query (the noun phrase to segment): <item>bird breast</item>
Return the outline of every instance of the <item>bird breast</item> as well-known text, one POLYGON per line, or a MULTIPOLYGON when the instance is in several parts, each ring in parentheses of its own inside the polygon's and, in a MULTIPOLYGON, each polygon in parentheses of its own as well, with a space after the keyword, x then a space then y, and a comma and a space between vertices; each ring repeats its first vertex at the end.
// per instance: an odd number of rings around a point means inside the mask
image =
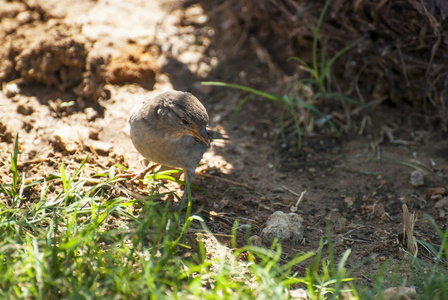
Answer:
POLYGON ((185 169, 194 169, 202 158, 202 156, 209 147, 205 143, 196 141, 194 137, 190 135, 175 134, 153 124, 148 127, 148 120, 136 117, 132 118, 130 119, 131 127, 131 139, 136 149, 147 159, 154 162, 173 167, 185 169))

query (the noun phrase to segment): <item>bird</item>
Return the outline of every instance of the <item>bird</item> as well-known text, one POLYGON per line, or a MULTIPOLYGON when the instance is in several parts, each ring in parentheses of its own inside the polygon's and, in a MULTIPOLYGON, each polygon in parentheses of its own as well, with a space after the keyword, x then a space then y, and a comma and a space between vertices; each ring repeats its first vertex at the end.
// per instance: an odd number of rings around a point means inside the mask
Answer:
POLYGON ((130 127, 130 136, 133 144, 136 149, 143 157, 152 162, 171 167, 183 169, 186 186, 182 199, 185 197, 195 176, 195 170, 205 152, 210 148, 210 144, 212 137, 211 133, 207 131, 207 127, 209 120, 208 114, 204 106, 195 96, 188 92, 178 91, 173 90, 165 92, 153 98, 148 99, 144 101, 133 110, 129 119, 130 127))

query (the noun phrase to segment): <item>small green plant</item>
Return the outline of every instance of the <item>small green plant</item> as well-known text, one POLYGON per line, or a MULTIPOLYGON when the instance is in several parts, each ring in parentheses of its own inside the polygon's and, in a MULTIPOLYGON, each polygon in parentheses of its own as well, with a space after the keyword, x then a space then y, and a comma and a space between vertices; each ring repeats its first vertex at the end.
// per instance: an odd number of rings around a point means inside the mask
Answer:
MULTIPOLYGON (((437 247, 425 241, 421 240, 417 240, 417 243, 427 251, 432 259, 431 263, 426 262, 422 259, 409 255, 411 265, 415 271, 412 273, 414 285, 417 287, 418 293, 424 299, 448 299, 448 229, 444 232, 439 228, 435 222, 430 216, 425 216, 427 218, 434 228, 441 242, 441 246, 437 247)), ((448 223, 446 227, 448 228, 448 223)))
POLYGON ((18 167, 19 144, 19 136, 17 133, 15 140, 13 153, 11 155, 11 166, 12 180, 11 184, 4 184, 0 182, 0 191, 9 197, 13 204, 21 200, 23 190, 18 190, 19 179, 19 175, 17 165, 18 167))
MULTIPOLYGON (((298 148, 301 149, 301 132, 300 123, 297 110, 300 107, 310 111, 324 120, 330 126, 332 131, 338 136, 340 136, 340 132, 328 116, 320 111, 313 103, 320 99, 338 99, 354 103, 358 102, 346 96, 339 93, 332 92, 331 78, 330 74, 332 66, 337 59, 351 48, 353 44, 345 47, 331 58, 327 60, 327 55, 319 34, 323 18, 331 1, 327 1, 323 9, 315 29, 311 28, 313 35, 312 64, 310 65, 303 60, 297 57, 290 58, 290 60, 298 61, 305 70, 310 74, 310 78, 303 78, 293 82, 290 86, 290 91, 287 95, 281 96, 273 95, 259 90, 244 86, 235 84, 220 82, 202 82, 203 85, 210 85, 226 87, 238 89, 257 95, 272 101, 278 102, 284 105, 285 109, 293 118, 297 134, 298 144, 298 148), (305 87, 309 87, 313 90, 317 90, 312 98, 312 102, 306 102, 300 94, 305 87), (320 44, 320 56, 318 55, 319 49, 320 44)), ((250 98, 246 96, 237 106, 230 120, 233 121, 235 115, 250 98)), ((282 133, 282 140, 286 143, 286 136, 284 133, 283 116, 281 121, 282 133)))
MULTIPOLYGON (((276 243, 269 249, 252 246, 237 247, 237 221, 233 227, 231 249, 221 245, 222 255, 212 258, 204 239, 196 238, 197 243, 192 243, 192 238, 196 233, 213 236, 199 215, 188 215, 170 210, 169 203, 157 201, 158 195, 153 188, 147 197, 135 199, 120 186, 122 179, 115 175, 115 166, 107 172, 94 175, 97 184, 89 187, 83 170, 87 164, 87 157, 75 170, 60 163, 59 172, 31 182, 20 176, 17 166, 20 156, 17 137, 11 160, 11 179, 16 178, 18 183, 2 183, 0 191, 0 299, 93 299, 97 298, 156 299, 290 299, 293 291, 301 290, 310 299, 348 299, 380 299, 387 284, 399 285, 403 277, 398 270, 393 272, 393 281, 389 280, 385 265, 376 276, 373 290, 358 285, 358 280, 349 275, 346 264, 352 250, 348 249, 339 257, 335 257, 331 242, 325 243, 322 239, 317 251, 300 253, 288 261, 283 258, 281 245, 276 243), (192 231, 193 222, 201 226, 192 231)), ((417 256, 406 256, 413 271, 411 279, 419 297, 426 299, 447 299, 448 265, 448 230, 443 231, 431 220, 442 244, 437 247, 427 242, 419 241, 420 253, 427 251, 433 259, 424 261, 417 256)), ((171 173, 163 171, 147 175, 145 179, 171 179, 171 173)))
POLYGON ((144 200, 137 200, 127 196, 118 196, 110 190, 119 190, 116 185, 121 179, 115 175, 114 167, 107 173, 94 175, 95 178, 105 178, 99 183, 88 188, 85 184, 87 179, 82 172, 88 157, 79 166, 72 175, 62 163, 59 168, 60 172, 26 184, 25 177, 20 183, 17 165, 19 157, 17 136, 13 154, 11 156, 11 170, 12 184, 1 184, 0 195, 0 297, 1 299, 108 298, 119 296, 131 299, 151 298, 156 299, 171 298, 169 293, 177 293, 183 284, 179 277, 179 270, 182 270, 182 260, 178 257, 179 250, 187 247, 183 242, 184 236, 193 221, 203 222, 198 216, 190 216, 185 219, 170 211, 168 205, 162 205, 154 200, 158 194, 152 193, 144 200), (41 189, 40 194, 23 192, 32 187, 41 189), (139 218, 135 217, 135 207, 142 211, 139 218), (123 222, 129 225, 122 227, 109 225, 123 222), (15 199, 20 199, 23 204, 19 205, 15 199), (31 194, 33 199, 27 198, 31 194))
POLYGON ((298 57, 293 57, 289 60, 294 60, 300 63, 302 68, 310 74, 310 78, 298 79, 299 87, 293 92, 297 93, 300 92, 303 86, 311 86, 316 87, 317 91, 314 96, 314 99, 325 98, 338 98, 352 102, 355 102, 350 98, 338 93, 333 93, 332 90, 333 90, 331 82, 331 67, 338 58, 355 45, 351 44, 345 47, 328 60, 326 50, 319 33, 323 20, 325 14, 331 1, 326 1, 315 28, 309 26, 309 27, 313 34, 312 59, 311 65, 307 63, 302 59, 298 57))

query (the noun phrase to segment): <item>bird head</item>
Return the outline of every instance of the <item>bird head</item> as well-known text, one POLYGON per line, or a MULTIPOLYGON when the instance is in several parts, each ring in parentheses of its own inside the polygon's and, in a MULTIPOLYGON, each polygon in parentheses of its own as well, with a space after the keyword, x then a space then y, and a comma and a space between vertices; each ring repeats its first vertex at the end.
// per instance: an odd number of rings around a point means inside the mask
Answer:
POLYGON ((169 97, 165 97, 163 106, 166 110, 167 116, 170 120, 170 126, 172 126, 174 131, 181 135, 192 135, 198 142, 202 142, 209 146, 210 144, 209 138, 206 127, 209 120, 207 112, 205 108, 202 104, 196 97, 189 93, 173 91, 169 93, 169 97))

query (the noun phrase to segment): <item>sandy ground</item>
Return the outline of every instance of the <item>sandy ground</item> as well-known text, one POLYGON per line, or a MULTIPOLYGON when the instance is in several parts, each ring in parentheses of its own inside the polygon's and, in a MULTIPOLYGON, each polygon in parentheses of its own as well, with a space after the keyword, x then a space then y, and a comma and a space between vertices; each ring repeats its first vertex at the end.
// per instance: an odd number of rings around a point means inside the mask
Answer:
MULTIPOLYGON (((15 134, 19 132, 21 149, 20 166, 27 178, 36 179, 56 171, 61 162, 74 171, 87 153, 91 153, 86 173, 105 172, 114 164, 129 166, 134 172, 141 168, 140 158, 129 139, 127 119, 133 107, 144 99, 170 89, 186 90, 195 94, 206 105, 210 118, 210 127, 230 136, 230 141, 215 142, 212 149, 204 155, 195 184, 204 191, 194 191, 195 203, 213 233, 219 233, 221 242, 227 244, 234 220, 252 225, 252 235, 260 235, 269 216, 276 211, 290 212, 295 207, 300 194, 306 192, 296 211, 303 217, 304 238, 298 243, 284 243, 284 259, 303 251, 316 250, 328 222, 337 256, 350 247, 352 251, 347 267, 365 262, 355 273, 368 283, 387 258, 394 266, 402 262, 404 254, 402 205, 406 204, 418 217, 415 232, 416 237, 436 245, 441 243, 424 214, 430 215, 444 229, 447 214, 446 179, 448 172, 448 143, 445 133, 396 108, 381 106, 353 119, 353 128, 344 130, 342 139, 331 136, 325 128, 316 127, 313 133, 304 133, 302 150, 298 151, 291 121, 287 127, 288 144, 281 141, 279 126, 280 107, 263 99, 255 99, 246 103, 230 123, 234 110, 245 94, 234 90, 201 86, 201 80, 213 80, 239 83, 279 94, 286 84, 278 83, 269 74, 269 66, 258 59, 252 48, 235 36, 228 36, 233 20, 220 17, 222 6, 211 3, 199 3, 186 7, 161 1, 118 0, 70 1, 38 0, 29 5, 28 12, 40 12, 35 7, 41 7, 40 15, 23 16, 23 22, 7 24, 2 20, 2 39, 8 39, 8 28, 13 28, 23 36, 14 45, 21 54, 26 49, 36 49, 30 60, 23 54, 23 62, 40 62, 36 69, 43 64, 45 53, 57 53, 59 47, 71 47, 71 39, 80 41, 91 67, 73 84, 57 71, 57 78, 11 73, 3 82, 3 91, 0 95, 0 131, 3 135, 0 145, 0 181, 10 183, 9 160, 15 134), (51 42, 50 34, 57 36, 47 50, 39 51, 44 43, 35 46, 35 36, 51 42), (99 100, 92 96, 88 82, 95 82, 93 90, 101 95, 99 100), (103 67, 103 79, 94 71, 103 67), (82 86, 80 96, 72 91, 82 86), (70 39, 64 45, 62 37, 70 39), (59 28, 55 34, 51 28, 59 28)), ((74 72, 73 62, 62 62, 61 69, 74 72)), ((431 255, 423 249, 419 253, 423 259, 431 260, 431 255)), ((179 185, 170 182, 169 187, 178 191, 179 185)), ((12 20, 22 20, 12 13, 12 20)), ((242 231, 240 243, 245 243, 242 231)))

